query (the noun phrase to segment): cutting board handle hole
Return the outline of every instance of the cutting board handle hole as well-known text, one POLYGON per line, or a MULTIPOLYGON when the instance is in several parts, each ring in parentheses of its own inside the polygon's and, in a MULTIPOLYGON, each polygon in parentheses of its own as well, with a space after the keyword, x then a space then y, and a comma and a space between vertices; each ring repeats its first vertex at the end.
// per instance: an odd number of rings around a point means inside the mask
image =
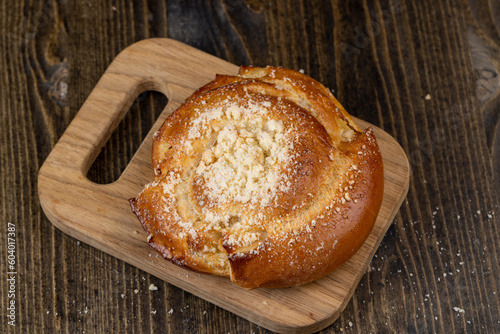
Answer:
POLYGON ((167 97, 163 94, 156 91, 149 90, 141 93, 136 97, 132 105, 115 129, 88 171, 87 178, 91 181, 100 184, 107 184, 116 181, 120 176, 141 144, 153 125, 164 109, 168 101, 167 97))

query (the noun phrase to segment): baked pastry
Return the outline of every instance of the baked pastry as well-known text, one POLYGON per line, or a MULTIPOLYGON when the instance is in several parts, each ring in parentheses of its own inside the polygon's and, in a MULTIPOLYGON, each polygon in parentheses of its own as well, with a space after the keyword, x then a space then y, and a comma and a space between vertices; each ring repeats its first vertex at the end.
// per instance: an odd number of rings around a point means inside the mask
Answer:
POLYGON ((168 117, 154 137, 152 160, 155 178, 130 204, 148 235, 147 242, 171 262, 201 272, 230 277, 232 281, 245 288, 268 287, 287 287, 313 281, 326 275, 346 261, 361 247, 374 225, 383 197, 383 172, 382 159, 372 129, 361 131, 329 90, 313 79, 297 71, 276 67, 241 67, 238 76, 218 75, 215 80, 199 89, 168 117))

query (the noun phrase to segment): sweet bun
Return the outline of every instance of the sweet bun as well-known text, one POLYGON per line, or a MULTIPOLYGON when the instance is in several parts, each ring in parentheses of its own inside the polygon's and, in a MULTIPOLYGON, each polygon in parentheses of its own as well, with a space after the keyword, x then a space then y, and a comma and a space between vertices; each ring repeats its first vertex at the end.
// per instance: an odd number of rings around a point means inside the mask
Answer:
POLYGON ((383 169, 381 155, 372 129, 361 131, 328 89, 313 79, 297 71, 275 67, 241 67, 238 76, 218 75, 215 80, 200 88, 169 116, 154 137, 152 160, 155 178, 130 204, 148 235, 147 242, 171 262, 201 272, 230 277, 233 282, 245 288, 267 287, 271 288, 284 287, 307 283, 327 275, 351 257, 366 240, 375 222, 383 197, 383 169))

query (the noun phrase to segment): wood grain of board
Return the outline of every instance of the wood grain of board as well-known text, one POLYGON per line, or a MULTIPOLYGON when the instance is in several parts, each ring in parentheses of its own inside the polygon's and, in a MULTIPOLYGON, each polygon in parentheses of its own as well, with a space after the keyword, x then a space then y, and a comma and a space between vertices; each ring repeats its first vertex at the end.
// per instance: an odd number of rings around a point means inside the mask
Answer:
MULTIPOLYGON (((152 134, 170 113, 196 89, 214 78, 216 73, 235 74, 239 67, 171 39, 148 39, 134 44, 120 53, 108 68, 39 171, 38 186, 40 201, 47 216, 62 231, 93 246, 266 328, 283 333, 308 333, 319 330, 331 324, 345 307, 405 197, 409 183, 409 164, 404 152, 396 141, 381 129, 374 128, 384 160, 385 187, 384 200, 375 226, 362 248, 344 265, 327 277, 307 285, 284 289, 264 289, 244 290, 224 278, 196 273, 176 266, 159 257, 145 242, 145 236, 137 219, 132 213, 127 200, 140 192, 144 185, 152 180, 151 157, 152 134), (87 174, 97 155, 137 95, 146 90, 156 90, 165 94, 170 102, 118 180, 110 184, 103 185, 88 181, 87 174)), ((370 124, 356 119, 361 128, 366 128, 370 124)))

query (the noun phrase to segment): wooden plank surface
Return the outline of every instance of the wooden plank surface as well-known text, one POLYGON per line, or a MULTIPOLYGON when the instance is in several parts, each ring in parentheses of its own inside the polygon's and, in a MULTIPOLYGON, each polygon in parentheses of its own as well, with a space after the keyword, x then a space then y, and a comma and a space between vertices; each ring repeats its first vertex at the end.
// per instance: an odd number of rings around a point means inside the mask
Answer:
MULTIPOLYGON (((154 275, 262 326, 281 333, 311 333, 330 325, 340 314, 354 291, 407 193, 409 181, 409 164, 404 152, 396 141, 381 129, 374 129, 383 156, 385 183, 384 200, 374 228, 364 245, 356 255, 328 277, 308 285, 285 289, 257 289, 248 291, 231 283, 228 279, 198 274, 168 263, 145 243, 146 235, 128 204, 128 199, 137 196, 145 184, 152 180, 151 153, 152 135, 161 125, 166 117, 194 91, 214 78, 216 74, 236 74, 239 67, 171 39, 147 39, 128 47, 116 57, 39 170, 38 185, 40 201, 46 215, 60 230, 105 252, 113 255, 154 275), (95 158, 131 104, 131 98, 148 89, 153 89, 165 94, 170 102, 118 180, 105 186, 90 182, 85 176, 95 158)), ((368 123, 358 120, 359 127, 366 128, 368 123)))
MULTIPOLYGON (((170 37, 235 64, 276 65, 303 70, 329 87, 351 114, 376 125, 395 137, 409 157, 412 173, 408 196, 352 297, 339 319, 320 333, 410 332, 500 333, 500 259, 498 215, 500 181, 499 98, 500 20, 498 0, 415 1, 378 0, 332 1, 210 1, 142 0, 126 1, 6 0, 0 4, 0 212, 2 227, 0 235, 0 314, 7 314, 7 221, 16 225, 16 327, 9 326, 4 317, 0 323, 0 332, 15 333, 153 333, 270 333, 267 330, 56 230, 42 211, 37 194, 37 171, 115 56, 132 43, 148 37, 170 37), (150 283, 159 287, 157 291, 147 290, 150 283)), ((117 179, 166 103, 162 94, 146 93, 139 96, 89 171, 90 179, 105 184, 117 179)))

